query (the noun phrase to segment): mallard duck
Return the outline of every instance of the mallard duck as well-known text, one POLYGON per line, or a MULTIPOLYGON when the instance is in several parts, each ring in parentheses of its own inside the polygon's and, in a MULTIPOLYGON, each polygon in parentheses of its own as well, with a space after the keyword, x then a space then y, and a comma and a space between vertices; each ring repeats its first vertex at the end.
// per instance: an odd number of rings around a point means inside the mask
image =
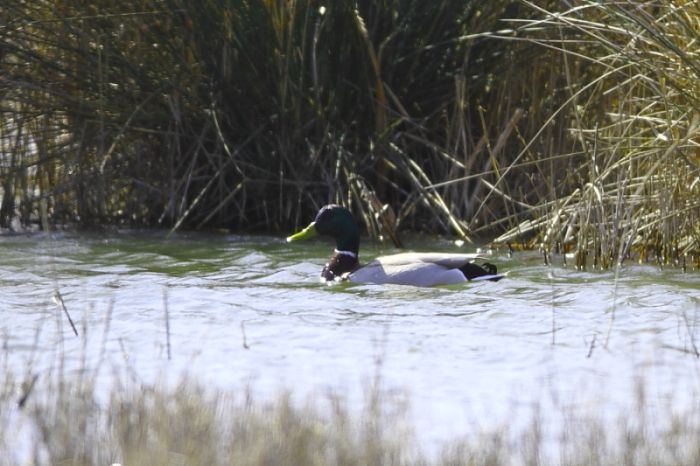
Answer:
POLYGON ((291 242, 311 238, 318 235, 329 236, 335 239, 336 247, 330 259, 321 272, 322 281, 348 280, 353 282, 383 284, 395 284, 421 286, 429 286, 455 284, 473 280, 499 280, 504 275, 498 275, 495 265, 488 263, 478 265, 472 262, 481 257, 477 254, 435 253, 402 253, 379 257, 364 266, 360 266, 358 257, 360 237, 360 230, 351 213, 344 207, 337 205, 326 205, 320 209, 314 220, 304 229, 288 237, 286 242, 291 242))

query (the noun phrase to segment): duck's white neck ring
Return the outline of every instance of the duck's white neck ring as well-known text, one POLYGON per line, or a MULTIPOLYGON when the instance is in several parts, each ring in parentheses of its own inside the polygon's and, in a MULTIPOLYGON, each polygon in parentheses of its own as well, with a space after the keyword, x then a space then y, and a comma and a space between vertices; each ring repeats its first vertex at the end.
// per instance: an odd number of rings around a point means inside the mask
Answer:
POLYGON ((349 256, 353 258, 357 258, 357 254, 351 251, 341 250, 336 249, 333 251, 337 254, 349 256))

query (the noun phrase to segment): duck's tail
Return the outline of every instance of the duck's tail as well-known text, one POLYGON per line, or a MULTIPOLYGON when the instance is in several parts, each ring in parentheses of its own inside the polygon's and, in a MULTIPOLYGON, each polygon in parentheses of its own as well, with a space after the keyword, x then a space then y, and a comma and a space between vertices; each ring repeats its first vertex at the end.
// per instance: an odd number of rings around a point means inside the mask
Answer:
POLYGON ((482 279, 488 279, 487 276, 501 277, 497 273, 497 267, 490 263, 484 263, 480 265, 473 263, 467 263, 458 269, 464 274, 467 280, 473 280, 480 277, 485 277, 482 279))

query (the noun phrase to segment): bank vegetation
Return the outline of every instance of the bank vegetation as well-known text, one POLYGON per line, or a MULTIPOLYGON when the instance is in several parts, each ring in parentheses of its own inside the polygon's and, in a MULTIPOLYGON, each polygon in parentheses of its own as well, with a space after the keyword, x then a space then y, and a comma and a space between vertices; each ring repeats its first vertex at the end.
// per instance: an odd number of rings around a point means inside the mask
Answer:
POLYGON ((686 267, 700 262, 700 5, 692 0, 594 2, 451 0, 320 1, 314 0, 95 0, 6 0, 0 11, 0 228, 118 225, 197 229, 226 228, 235 231, 289 231, 308 220, 320 205, 331 202, 349 205, 373 235, 382 233, 376 217, 385 205, 393 209, 399 230, 451 234, 466 240, 487 239, 499 244, 569 253, 577 266, 606 268, 632 257, 686 267))

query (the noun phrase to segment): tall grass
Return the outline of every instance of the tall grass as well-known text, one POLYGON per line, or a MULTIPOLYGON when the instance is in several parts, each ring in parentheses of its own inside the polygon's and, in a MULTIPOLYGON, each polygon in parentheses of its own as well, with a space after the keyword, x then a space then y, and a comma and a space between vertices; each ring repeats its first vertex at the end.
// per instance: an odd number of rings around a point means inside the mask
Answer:
MULTIPOLYGON (((517 74, 521 44, 506 47, 481 40, 462 40, 464 34, 488 31, 505 15, 523 10, 522 6, 475 0, 353 2, 210 0, 195 3, 178 0, 143 0, 83 2, 76 0, 26 2, 11 0, 2 9, 9 20, 0 30, 2 81, 4 213, 5 226, 18 205, 24 225, 38 218, 37 199, 45 199, 52 222, 161 224, 173 227, 287 228, 306 220, 322 203, 337 202, 353 206, 370 228, 376 228, 367 199, 373 191, 382 202, 393 205, 401 221, 417 228, 449 230, 466 237, 470 227, 464 219, 481 196, 475 179, 458 188, 432 188, 435 181, 481 169, 502 156, 504 146, 489 154, 489 139, 500 135, 518 109, 510 103, 523 90, 503 88, 494 78, 517 74), (24 143, 16 157, 11 149, 17 137, 24 143), (497 59, 503 53, 517 60, 507 63, 497 59), (21 187, 29 169, 31 186, 21 187)), ((495 213, 483 213, 481 223, 497 218, 495 213)))
POLYGON ((287 230, 307 221, 321 204, 335 202, 350 206, 372 234, 382 232, 377 216, 385 204, 394 208, 399 228, 456 234, 462 238, 498 236, 496 243, 517 243, 573 253, 578 266, 612 267, 631 254, 681 265, 700 261, 698 143, 698 4, 683 0, 603 2, 580 1, 567 8, 559 2, 460 0, 315 1, 249 0, 158 0, 29 2, 9 0, 3 4, 0 31, 0 227, 61 224, 100 225, 110 223, 188 228, 287 230))
POLYGON ((558 51, 564 59, 564 86, 570 96, 565 110, 570 116, 569 126, 573 151, 580 162, 571 173, 555 178, 556 192, 529 209, 534 216, 496 239, 504 243, 533 230, 541 233, 536 239, 545 250, 573 251, 576 266, 606 268, 620 263, 634 252, 642 260, 652 257, 662 264, 698 265, 700 245, 700 71, 697 46, 700 40, 700 4, 690 1, 666 1, 662 2, 583 2, 566 11, 553 11, 528 2, 541 16, 538 20, 521 22, 524 37, 533 42, 558 51))

